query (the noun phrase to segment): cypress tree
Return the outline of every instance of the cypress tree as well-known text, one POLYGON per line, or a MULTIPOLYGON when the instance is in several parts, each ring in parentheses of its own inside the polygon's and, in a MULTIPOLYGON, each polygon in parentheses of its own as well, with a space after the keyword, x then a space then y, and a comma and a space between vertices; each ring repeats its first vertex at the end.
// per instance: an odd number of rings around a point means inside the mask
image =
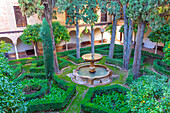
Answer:
POLYGON ((54 72, 54 68, 53 53, 52 39, 51 36, 50 27, 46 19, 44 17, 42 24, 41 30, 40 32, 40 36, 42 40, 43 50, 44 57, 45 71, 47 78, 49 82, 48 83, 49 88, 48 93, 50 93, 51 83, 52 78, 53 80, 54 72))

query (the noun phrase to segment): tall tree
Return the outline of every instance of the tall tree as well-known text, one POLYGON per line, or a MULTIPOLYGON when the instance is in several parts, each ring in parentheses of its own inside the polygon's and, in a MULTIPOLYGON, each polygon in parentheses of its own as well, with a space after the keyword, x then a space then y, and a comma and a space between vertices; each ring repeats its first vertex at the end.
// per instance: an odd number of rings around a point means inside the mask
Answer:
POLYGON ((162 25, 162 22, 164 22, 160 16, 159 16, 157 8, 166 4, 166 1, 164 0, 140 0, 136 1, 132 0, 129 0, 127 10, 126 8, 126 13, 129 18, 134 19, 132 20, 138 23, 138 29, 136 43, 135 51, 134 56, 133 66, 132 71, 134 75, 134 77, 136 80, 139 76, 140 65, 141 57, 142 43, 143 41, 144 31, 147 23, 150 23, 151 28, 157 28, 162 25))
POLYGON ((22 13, 28 17, 29 17, 35 14, 38 14, 39 18, 41 18, 42 20, 43 17, 46 18, 46 19, 49 24, 51 33, 51 37, 53 42, 53 55, 54 67, 55 73, 59 73, 60 72, 58 62, 56 53, 56 49, 54 37, 52 27, 52 17, 54 17, 53 15, 55 11, 53 10, 56 2, 56 0, 47 0, 49 1, 45 0, 18 0, 19 5, 21 9, 22 13))
POLYGON ((58 8, 58 12, 62 13, 60 12, 65 11, 68 16, 67 17, 66 24, 72 25, 76 25, 76 46, 77 58, 80 58, 80 42, 79 27, 79 22, 82 18, 83 20, 84 14, 85 4, 85 0, 63 0, 65 1, 61 0, 58 0, 56 4, 56 5, 58 8))
POLYGON ((113 21, 112 28, 111 41, 109 49, 109 53, 108 57, 111 58, 113 58, 114 50, 115 39, 116 33, 117 19, 121 18, 120 17, 120 6, 117 0, 113 1, 107 0, 99 0, 100 2, 99 1, 100 7, 102 12, 106 12, 107 11, 109 15, 113 16, 113 20, 111 21, 113 21))
POLYGON ((86 7, 84 13, 85 11, 85 16, 83 20, 84 20, 84 22, 91 25, 91 50, 93 56, 94 54, 94 26, 96 21, 97 23, 98 17, 97 12, 98 6, 98 2, 95 0, 86 0, 86 7))
POLYGON ((36 24, 32 25, 27 25, 26 29, 23 30, 23 33, 20 37, 20 38, 24 44, 32 45, 32 42, 34 46, 34 50, 35 56, 39 56, 39 54, 37 44, 40 40, 41 42, 41 39, 39 35, 41 24, 36 24))
POLYGON ((50 93, 51 85, 51 80, 53 79, 54 73, 54 67, 53 63, 54 64, 53 60, 50 59, 53 59, 53 51, 52 40, 51 36, 50 29, 49 25, 45 18, 44 18, 42 23, 42 27, 40 32, 41 40, 42 38, 43 50, 44 57, 45 71, 46 75, 49 82, 48 83, 49 88, 48 93, 50 93))
POLYGON ((65 26, 60 24, 61 23, 57 21, 53 21, 52 24, 53 31, 54 35, 55 43, 57 44, 61 42, 62 40, 66 42, 66 43, 70 40, 70 36, 68 30, 65 26))
POLYGON ((167 63, 167 65, 169 65, 170 67, 170 41, 168 41, 168 43, 167 41, 163 50, 165 54, 164 53, 164 57, 163 61, 167 63))

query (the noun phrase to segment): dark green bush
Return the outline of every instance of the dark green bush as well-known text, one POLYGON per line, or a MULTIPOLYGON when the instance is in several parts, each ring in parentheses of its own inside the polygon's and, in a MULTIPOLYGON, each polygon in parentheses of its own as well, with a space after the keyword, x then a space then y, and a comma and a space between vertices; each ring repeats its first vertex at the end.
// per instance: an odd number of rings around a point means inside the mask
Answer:
POLYGON ((46 79, 46 77, 45 73, 25 73, 23 74, 12 81, 16 83, 21 81, 25 78, 28 77, 29 78, 33 78, 46 79))
POLYGON ((26 58, 22 58, 14 60, 10 60, 9 63, 10 65, 22 63, 20 64, 24 65, 30 63, 38 57, 34 56, 32 57, 26 58))
POLYGON ((126 83, 129 87, 130 83, 131 85, 134 80, 133 79, 134 75, 133 74, 132 69, 129 69, 128 73, 128 77, 126 79, 126 83))
POLYGON ((68 103, 72 96, 75 94, 76 90, 76 86, 65 82, 65 81, 60 80, 57 76, 54 76, 54 83, 58 85, 59 87, 64 89, 65 91, 65 92, 61 99, 54 100, 42 99, 36 99, 36 101, 35 102, 31 102, 28 104, 28 108, 27 112, 28 112, 44 111, 45 109, 45 111, 52 110, 60 110, 64 108, 68 103))
POLYGON ((170 71, 166 69, 168 68, 167 67, 163 65, 161 65, 162 63, 161 64, 162 61, 158 59, 157 59, 155 60, 154 60, 153 64, 153 68, 159 73, 165 75, 170 76, 170 71))
POLYGON ((144 56, 150 57, 158 59, 162 59, 163 57, 160 55, 148 52, 149 51, 142 51, 141 55, 142 54, 144 56))
POLYGON ((31 100, 32 99, 39 98, 45 95, 48 88, 47 84, 43 83, 38 83, 40 84, 34 83, 28 86, 30 86, 36 85, 36 86, 40 85, 41 89, 38 91, 32 94, 24 95, 25 99, 25 101, 31 100))
POLYGON ((15 67, 13 73, 15 77, 16 78, 20 73, 21 75, 22 69, 22 64, 15 64, 17 65, 12 65, 15 67))
POLYGON ((127 90, 128 91, 130 90, 126 88, 117 84, 115 85, 103 87, 101 87, 89 88, 89 89, 85 96, 83 100, 82 99, 81 107, 84 112, 97 113, 113 113, 117 112, 107 108, 104 108, 102 107, 93 103, 92 104, 92 100, 95 94, 99 95, 104 94, 108 94, 112 92, 113 91, 120 92, 118 93, 126 94, 127 90))

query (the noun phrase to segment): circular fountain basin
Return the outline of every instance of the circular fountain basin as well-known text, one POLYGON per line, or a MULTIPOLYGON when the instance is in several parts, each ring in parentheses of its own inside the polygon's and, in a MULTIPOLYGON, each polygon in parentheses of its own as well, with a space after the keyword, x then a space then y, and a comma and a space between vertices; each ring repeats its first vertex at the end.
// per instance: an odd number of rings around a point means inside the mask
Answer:
POLYGON ((89 66, 91 65, 85 65, 83 66, 78 67, 75 71, 74 69, 73 74, 74 78, 78 83, 82 84, 97 85, 109 83, 111 80, 110 78, 111 72, 106 66, 100 65, 95 65, 96 71, 93 73, 89 72, 89 66))
POLYGON ((93 62, 101 60, 103 57, 102 55, 94 53, 94 57, 92 59, 92 53, 87 53, 89 54, 84 54, 82 57, 82 59, 89 62, 93 62))

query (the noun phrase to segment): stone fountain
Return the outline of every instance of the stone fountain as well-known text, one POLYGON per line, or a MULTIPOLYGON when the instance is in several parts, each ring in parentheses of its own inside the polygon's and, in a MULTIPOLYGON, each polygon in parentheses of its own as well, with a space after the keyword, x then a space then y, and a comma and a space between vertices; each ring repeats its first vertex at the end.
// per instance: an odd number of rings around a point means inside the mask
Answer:
POLYGON ((90 62, 90 65, 87 65, 79 66, 77 69, 73 70, 73 75, 74 79, 73 77, 74 82, 88 86, 92 86, 103 85, 111 82, 112 81, 110 77, 112 74, 112 73, 106 66, 100 65, 95 65, 94 63, 102 59, 103 57, 102 55, 94 53, 95 54, 89 53, 88 54, 84 54, 82 57, 82 59, 88 62, 90 62))

